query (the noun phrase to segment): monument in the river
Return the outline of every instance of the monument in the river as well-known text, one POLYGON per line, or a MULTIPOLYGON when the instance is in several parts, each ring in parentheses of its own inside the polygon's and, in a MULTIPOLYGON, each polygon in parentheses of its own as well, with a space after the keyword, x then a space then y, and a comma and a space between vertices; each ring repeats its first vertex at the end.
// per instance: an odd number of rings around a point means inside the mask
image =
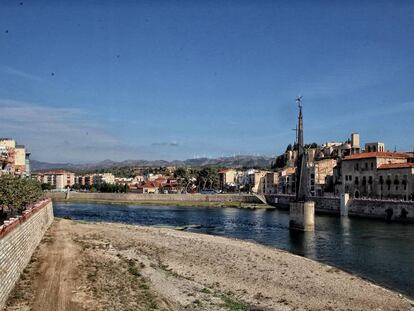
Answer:
POLYGON ((304 147, 303 128, 302 98, 300 95, 296 100, 299 109, 299 113, 297 131, 297 139, 296 144, 298 153, 296 166, 295 183, 296 197, 294 201, 290 203, 290 218, 289 227, 291 230, 314 231, 314 202, 308 200, 308 192, 307 159, 307 154, 304 147))

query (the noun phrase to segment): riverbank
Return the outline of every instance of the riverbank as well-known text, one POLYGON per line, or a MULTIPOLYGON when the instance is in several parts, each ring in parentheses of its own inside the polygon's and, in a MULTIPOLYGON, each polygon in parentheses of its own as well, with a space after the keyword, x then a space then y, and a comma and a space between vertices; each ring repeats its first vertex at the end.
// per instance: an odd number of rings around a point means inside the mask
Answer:
POLYGON ((144 194, 128 193, 124 194, 112 193, 89 193, 71 192, 68 199, 66 199, 66 194, 62 192, 49 192, 45 195, 57 202, 97 203, 148 205, 160 205, 175 206, 192 207, 196 206, 203 207, 222 207, 245 208, 251 209, 264 208, 272 209, 276 207, 263 204, 255 195, 235 194, 203 195, 199 194, 144 194))
POLYGON ((115 224, 75 222, 61 219, 55 221, 12 294, 6 310, 180 310, 280 310, 412 310, 414 302, 405 297, 332 267, 282 251, 245 241, 159 228, 115 224))

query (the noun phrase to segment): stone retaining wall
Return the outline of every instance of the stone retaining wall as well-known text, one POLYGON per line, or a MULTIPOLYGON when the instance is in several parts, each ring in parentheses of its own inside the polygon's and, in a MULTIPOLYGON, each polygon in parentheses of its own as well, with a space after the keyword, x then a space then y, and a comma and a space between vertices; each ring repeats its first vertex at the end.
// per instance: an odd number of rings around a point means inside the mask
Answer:
MULTIPOLYGON (((70 192, 70 199, 75 200, 104 200, 111 201, 134 202, 175 202, 173 201, 182 202, 186 201, 189 202, 231 202, 254 203, 260 204, 261 202, 258 198, 252 195, 226 194, 209 195, 195 194, 149 194, 127 193, 96 193, 74 192, 70 192)), ((57 199, 61 200, 65 199, 66 192, 50 192, 46 195, 53 199, 57 199)))
POLYGON ((24 212, 22 216, 11 219, 0 227, 0 310, 2 310, 10 293, 14 287, 19 278, 21 273, 29 262, 32 255, 42 238, 44 234, 53 221, 53 207, 50 199, 46 199, 38 203, 28 210, 24 212))
POLYGON ((410 201, 379 200, 361 199, 352 199, 349 208, 349 215, 351 216, 367 218, 374 218, 387 219, 387 210, 392 210, 391 221, 400 221, 414 223, 414 202, 410 201), (405 213, 405 219, 403 216, 405 213))
MULTIPOLYGON (((349 216, 365 218, 387 219, 387 210, 392 210, 391 221, 400 221, 414 223, 414 201, 377 200, 369 199, 350 199, 348 205, 349 216), (406 214, 404 219, 402 216, 406 214)), ((326 213, 340 216, 340 197, 312 197, 308 199, 315 202, 315 209, 316 213, 326 213)), ((295 197, 292 195, 281 195, 271 195, 265 196, 269 203, 283 209, 289 209, 289 203, 293 201, 295 197)))

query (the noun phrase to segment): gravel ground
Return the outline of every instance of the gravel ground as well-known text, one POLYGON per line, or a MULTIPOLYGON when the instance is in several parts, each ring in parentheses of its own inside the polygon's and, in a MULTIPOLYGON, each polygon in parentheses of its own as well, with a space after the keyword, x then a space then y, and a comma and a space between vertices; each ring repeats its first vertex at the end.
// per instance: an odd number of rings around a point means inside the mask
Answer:
POLYGON ((408 298, 332 267, 276 249, 245 241, 160 228, 101 223, 88 223, 57 219, 43 240, 12 294, 5 310, 31 310, 35 311, 78 310, 263 310, 414 310, 414 302, 408 298))

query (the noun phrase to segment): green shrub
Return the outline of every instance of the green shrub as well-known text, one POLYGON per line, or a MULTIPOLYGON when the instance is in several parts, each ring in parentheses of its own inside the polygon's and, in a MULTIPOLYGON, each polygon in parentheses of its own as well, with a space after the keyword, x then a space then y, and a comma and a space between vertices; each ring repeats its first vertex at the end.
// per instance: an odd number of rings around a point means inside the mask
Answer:
POLYGON ((35 180, 11 176, 12 175, 2 175, 0 178, 0 218, 5 215, 12 217, 17 215, 21 213, 30 205, 36 202, 40 199, 42 195, 42 191, 40 183, 35 180))

